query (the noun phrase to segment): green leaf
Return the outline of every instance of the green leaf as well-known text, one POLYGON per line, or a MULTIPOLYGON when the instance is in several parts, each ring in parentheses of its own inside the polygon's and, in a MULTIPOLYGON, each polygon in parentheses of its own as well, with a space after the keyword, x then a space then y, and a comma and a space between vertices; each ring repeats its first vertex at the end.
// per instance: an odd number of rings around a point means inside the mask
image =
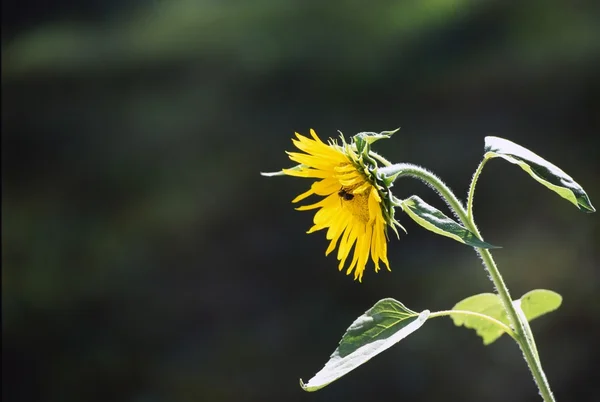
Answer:
POLYGON ((425 202, 419 197, 414 195, 401 202, 402 209, 417 223, 426 229, 443 236, 449 237, 457 241, 467 245, 479 248, 489 249, 498 248, 481 240, 474 234, 461 225, 445 215, 440 211, 425 202))
MULTIPOLYGON (((529 292, 524 295, 519 299, 513 301, 513 305, 524 313, 525 318, 530 322, 537 317, 555 310, 559 307, 562 301, 562 297, 557 293, 549 290, 541 289, 537 289, 529 292)), ((490 293, 483 293, 466 298, 455 305, 452 310, 458 310, 469 311, 483 314, 508 326, 511 326, 506 312, 498 295, 490 293)), ((453 320, 455 325, 459 326, 463 325, 468 328, 476 330, 477 335, 481 336, 485 345, 489 345, 499 338, 505 332, 502 328, 487 319, 456 313, 450 315, 453 320)))
POLYGON ((339 345, 323 368, 305 384, 300 379, 300 384, 305 391, 315 391, 324 387, 366 362, 378 354, 386 350, 422 326, 429 316, 430 312, 425 310, 419 314, 405 307, 402 303, 390 298, 386 298, 379 301, 371 308, 353 322, 342 338, 339 345))
POLYGON ((488 159, 499 157, 519 166, 538 182, 555 192, 572 203, 584 212, 596 212, 583 188, 561 169, 527 149, 506 139, 492 136, 485 137, 485 158, 488 159))
MULTIPOLYGON (((459 310, 470 311, 483 314, 503 323, 509 326, 509 320, 502 304, 501 300, 498 295, 490 293, 483 293, 466 298, 455 305, 452 310, 459 310)), ((451 318, 456 326, 464 325, 467 328, 474 329, 479 336, 482 337, 484 345, 490 344, 500 337, 504 332, 504 330, 486 319, 472 316, 467 316, 460 314, 450 314, 451 318)))
POLYGON ((549 290, 541 289, 537 289, 529 292, 522 296, 520 300, 514 301, 515 306, 520 306, 520 307, 528 321, 531 321, 540 316, 558 309, 562 302, 562 297, 557 293, 549 290))

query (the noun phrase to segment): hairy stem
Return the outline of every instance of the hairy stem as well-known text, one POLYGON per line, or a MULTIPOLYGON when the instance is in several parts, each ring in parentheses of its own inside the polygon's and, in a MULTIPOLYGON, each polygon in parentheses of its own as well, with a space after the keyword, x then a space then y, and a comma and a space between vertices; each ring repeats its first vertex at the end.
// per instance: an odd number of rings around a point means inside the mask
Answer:
POLYGON ((405 163, 399 163, 391 166, 379 169, 379 172, 387 176, 396 176, 396 178, 405 177, 412 177, 420 180, 431 187, 438 192, 443 200, 448 204, 451 209, 461 220, 466 219, 466 214, 463 206, 460 201, 443 181, 431 172, 419 166, 405 163))
POLYGON ((478 166, 473 176, 469 189, 467 201, 467 214, 468 218, 472 221, 473 215, 473 206, 475 190, 476 185, 479 177, 487 160, 488 159, 483 159, 478 166))
MULTIPOLYGON (((529 324, 525 318, 517 312, 507 287, 498 269, 490 251, 486 249, 474 248, 481 258, 501 300, 516 334, 515 339, 522 351, 540 392, 545 402, 555 402, 554 398, 539 359, 529 324)), ((483 168, 484 162, 482 162, 473 178, 469 194, 471 215, 445 183, 434 174, 419 166, 410 164, 397 164, 378 170, 386 176, 405 177, 411 177, 419 179, 436 190, 467 229, 476 234, 479 239, 484 241, 474 222, 472 214, 472 203, 476 181, 483 168)))

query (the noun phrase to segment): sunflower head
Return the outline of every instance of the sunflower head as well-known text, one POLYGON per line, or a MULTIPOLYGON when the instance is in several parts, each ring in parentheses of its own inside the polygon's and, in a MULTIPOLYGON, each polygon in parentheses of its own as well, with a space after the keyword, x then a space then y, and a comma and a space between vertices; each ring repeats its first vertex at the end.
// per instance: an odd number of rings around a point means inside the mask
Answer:
POLYGON ((298 210, 317 210, 314 217, 314 224, 307 233, 327 229, 326 237, 330 242, 326 255, 337 249, 337 257, 340 271, 346 267, 346 274, 354 273, 354 278, 360 281, 370 256, 376 272, 380 269, 380 261, 390 270, 387 255, 387 228, 391 227, 398 236, 396 226, 403 228, 394 218, 394 199, 390 190, 391 180, 378 173, 378 164, 385 166, 390 164, 384 158, 371 151, 370 147, 373 142, 383 138, 389 138, 395 131, 376 133, 363 132, 355 135, 348 144, 340 132, 340 142, 331 139, 325 144, 311 128, 311 138, 296 133, 293 143, 300 152, 287 152, 291 160, 299 164, 295 167, 282 170, 279 174, 314 179, 310 189, 296 197, 292 202, 297 203, 313 195, 322 198, 314 203, 297 207, 298 210), (349 255, 354 246, 353 255, 349 255))

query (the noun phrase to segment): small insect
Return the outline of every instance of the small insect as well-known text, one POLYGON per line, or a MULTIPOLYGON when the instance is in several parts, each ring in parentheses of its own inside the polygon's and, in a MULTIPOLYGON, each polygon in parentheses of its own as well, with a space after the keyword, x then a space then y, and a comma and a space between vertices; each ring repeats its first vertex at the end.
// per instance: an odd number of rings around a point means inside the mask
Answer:
POLYGON ((342 198, 344 200, 349 201, 353 199, 354 198, 354 194, 347 192, 343 187, 339 190, 338 195, 338 196, 342 198))

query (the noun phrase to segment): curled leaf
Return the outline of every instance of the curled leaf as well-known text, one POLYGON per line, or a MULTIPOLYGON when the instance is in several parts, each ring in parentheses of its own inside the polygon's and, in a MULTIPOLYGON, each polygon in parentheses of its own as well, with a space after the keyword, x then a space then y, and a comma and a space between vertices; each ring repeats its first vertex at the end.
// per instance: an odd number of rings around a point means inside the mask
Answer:
POLYGON ((485 158, 488 159, 499 157, 519 166, 538 182, 555 192, 572 203, 584 212, 595 212, 595 208, 593 207, 589 198, 581 186, 562 170, 553 164, 547 161, 531 151, 506 139, 492 136, 485 137, 485 158))

